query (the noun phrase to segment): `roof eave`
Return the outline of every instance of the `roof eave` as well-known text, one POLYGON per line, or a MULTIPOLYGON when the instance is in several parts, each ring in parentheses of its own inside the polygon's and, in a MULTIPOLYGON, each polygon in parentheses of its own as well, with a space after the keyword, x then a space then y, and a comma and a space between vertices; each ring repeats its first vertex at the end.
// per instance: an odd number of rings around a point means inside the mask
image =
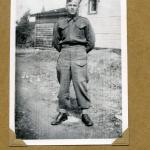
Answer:
POLYGON ((33 14, 29 16, 34 17, 43 17, 46 16, 44 17, 50 16, 48 17, 52 16, 50 17, 57 16, 64 16, 68 14, 66 13, 55 13, 53 14, 33 14))

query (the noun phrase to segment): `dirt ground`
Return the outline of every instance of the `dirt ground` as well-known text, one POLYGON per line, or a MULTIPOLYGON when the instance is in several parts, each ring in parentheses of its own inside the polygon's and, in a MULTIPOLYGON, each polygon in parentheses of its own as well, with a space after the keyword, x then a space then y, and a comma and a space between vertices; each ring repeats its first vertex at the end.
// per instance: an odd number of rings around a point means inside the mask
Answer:
POLYGON ((51 121, 56 117, 57 113, 57 94, 59 89, 59 85, 57 81, 56 74, 56 61, 59 54, 54 49, 50 50, 41 50, 27 49, 25 50, 17 49, 16 58, 16 91, 15 114, 15 124, 16 134, 17 138, 26 139, 76 139, 109 138, 113 138, 121 136, 122 130, 122 121, 121 117, 122 115, 121 88, 122 90, 121 81, 121 57, 120 50, 110 49, 93 50, 89 54, 88 58, 89 82, 88 87, 92 103, 92 107, 89 111, 90 116, 94 123, 94 127, 87 127, 81 122, 80 117, 76 108, 76 102, 74 98, 75 94, 74 93, 73 88, 71 88, 71 96, 73 97, 68 103, 69 119, 60 125, 56 126, 51 126, 51 121))

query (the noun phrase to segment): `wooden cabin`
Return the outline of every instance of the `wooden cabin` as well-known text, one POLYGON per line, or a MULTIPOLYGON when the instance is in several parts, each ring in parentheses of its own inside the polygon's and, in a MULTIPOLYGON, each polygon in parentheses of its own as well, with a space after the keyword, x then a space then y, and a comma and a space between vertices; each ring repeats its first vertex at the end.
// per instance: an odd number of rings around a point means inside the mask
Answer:
MULTIPOLYGON (((95 47, 104 48, 116 48, 120 49, 121 47, 121 7, 120 0, 81 0, 79 11, 79 15, 84 16, 82 17, 87 17, 90 21, 94 30, 96 38, 96 43, 95 47)), ((34 14, 32 16, 36 17, 35 30, 35 47, 37 47, 48 48, 52 46, 52 40, 53 26, 54 24, 58 19, 67 15, 66 9, 64 8, 60 8, 62 9, 58 9, 40 13, 34 14)))

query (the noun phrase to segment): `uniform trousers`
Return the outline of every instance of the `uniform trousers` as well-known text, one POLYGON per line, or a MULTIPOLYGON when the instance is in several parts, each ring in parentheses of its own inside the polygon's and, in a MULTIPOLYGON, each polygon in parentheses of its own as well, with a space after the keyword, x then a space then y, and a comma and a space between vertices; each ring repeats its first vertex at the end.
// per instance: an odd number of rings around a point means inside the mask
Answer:
POLYGON ((56 69, 57 71, 57 76, 60 86, 58 96, 59 110, 66 110, 67 104, 68 99, 69 101, 70 82, 72 81, 76 96, 76 98, 79 109, 87 109, 91 106, 91 102, 88 93, 87 85, 88 81, 87 61, 87 56, 86 47, 82 45, 75 45, 71 46, 67 45, 66 46, 62 46, 61 52, 59 53, 59 57, 58 57, 56 69))

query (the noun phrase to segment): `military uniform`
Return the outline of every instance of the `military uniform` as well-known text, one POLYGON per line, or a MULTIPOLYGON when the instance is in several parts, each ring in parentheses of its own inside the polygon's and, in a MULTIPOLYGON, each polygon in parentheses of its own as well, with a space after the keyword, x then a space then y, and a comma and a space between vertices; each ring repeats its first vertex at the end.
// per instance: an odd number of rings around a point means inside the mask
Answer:
POLYGON ((89 21, 85 18, 77 15, 75 17, 71 17, 67 16, 66 18, 61 19, 55 24, 54 28, 53 41, 53 45, 60 53, 57 61, 57 65, 56 67, 58 80, 60 84, 60 87, 58 95, 60 112, 65 110, 66 108, 66 103, 69 97, 69 89, 71 80, 72 80, 74 88, 76 95, 78 107, 82 109, 87 109, 89 108, 91 103, 88 95, 87 86, 88 81, 87 66, 87 53, 93 49, 94 48, 95 40, 94 32, 93 31, 89 21))

